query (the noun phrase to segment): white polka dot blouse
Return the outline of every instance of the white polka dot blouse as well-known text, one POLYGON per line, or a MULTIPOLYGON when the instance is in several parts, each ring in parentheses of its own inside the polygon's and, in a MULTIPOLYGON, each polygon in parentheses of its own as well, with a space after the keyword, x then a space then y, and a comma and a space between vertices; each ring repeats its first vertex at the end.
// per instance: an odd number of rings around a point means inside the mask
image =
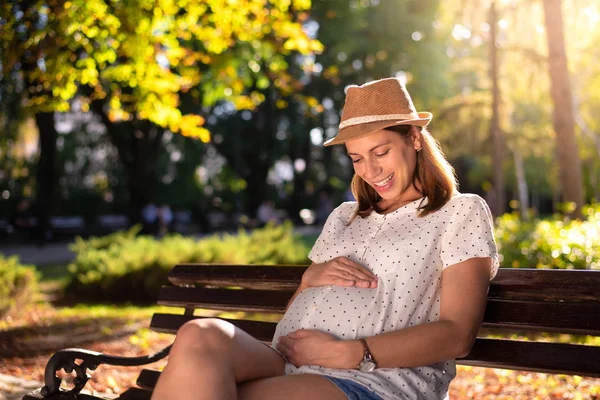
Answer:
MULTIPOLYGON (((344 256, 365 266, 378 276, 378 287, 366 289, 356 287, 326 286, 306 289, 298 295, 277 326, 273 341, 274 346, 280 337, 299 329, 313 329, 329 333, 340 339, 356 339, 439 320, 441 280, 443 270, 449 266, 476 257, 491 257, 493 261, 492 279, 499 266, 490 210, 484 200, 477 195, 456 193, 440 210, 423 217, 417 217, 418 207, 426 204, 426 198, 414 201, 388 214, 371 213, 366 219, 358 217, 348 226, 357 202, 345 202, 332 212, 309 255, 312 262, 321 263, 339 256, 344 256)), ((414 368, 379 368, 371 373, 363 373, 357 370, 330 369, 312 365, 297 368, 290 363, 286 363, 286 374, 313 373, 349 379, 368 387, 384 399, 416 399, 437 400, 446 398, 449 384, 455 375, 455 364, 453 359, 431 365, 414 368)))

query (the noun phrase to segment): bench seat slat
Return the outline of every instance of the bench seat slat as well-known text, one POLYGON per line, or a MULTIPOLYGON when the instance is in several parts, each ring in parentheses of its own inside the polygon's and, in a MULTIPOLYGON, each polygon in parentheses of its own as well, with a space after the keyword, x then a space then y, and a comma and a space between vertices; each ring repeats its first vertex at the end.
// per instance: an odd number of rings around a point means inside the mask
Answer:
POLYGON ((600 377, 600 367, 597 362, 600 358, 600 347, 557 343, 526 342, 496 339, 477 339, 469 355, 463 359, 457 360, 459 364, 497 368, 502 368, 559 374, 563 373, 595 377, 600 377))
MULTIPOLYGON (((469 356, 463 359, 456 360, 457 364, 493 368, 505 368, 517 370, 558 374, 562 373, 596 377, 600 377, 600 369, 595 361, 600 357, 600 349, 595 347, 576 345, 549 343, 537 343, 490 339, 477 339, 469 356), (559 355, 561 359, 560 363, 554 362, 559 355)), ((160 371, 146 369, 141 372, 137 382, 139 386, 149 389, 154 387, 160 375, 160 371)))
MULTIPOLYGON (((220 318, 229 322, 243 330, 259 340, 267 342, 270 342, 274 335, 276 326, 276 323, 272 322, 268 322, 247 320, 237 320, 224 318, 220 318)), ((195 316, 179 315, 157 313, 153 315, 150 328, 158 332, 165 333, 176 333, 180 326, 191 320, 204 317, 195 316)))
POLYGON ((150 369, 143 369, 137 379, 136 384, 139 386, 148 390, 150 390, 154 388, 160 376, 161 371, 150 369))
POLYGON ((160 375, 160 371, 156 370, 148 369, 143 369, 137 379, 136 384, 141 388, 148 390, 152 390, 156 385, 158 379, 160 375))
MULTIPOLYGON (((77 395, 76 399, 81 400, 107 400, 112 399, 117 400, 150 400, 152 394, 151 390, 155 385, 146 389, 131 387, 117 397, 112 396, 110 397, 98 397, 83 393, 77 395)), ((40 389, 27 394, 23 398, 23 400, 72 400, 75 398, 71 395, 61 394, 45 397, 40 393, 40 389)), ((160 374, 160 371, 155 371, 155 376, 154 385, 160 374)))
MULTIPOLYGON (((73 397, 65 394, 60 394, 52 396, 44 397, 41 393, 39 389, 25 395, 22 400, 73 400, 73 397)), ((78 394, 78 400, 97 400, 98 398, 85 393, 78 394)))
POLYGON ((150 400, 152 393, 151 388, 148 389, 132 387, 123 393, 118 397, 118 400, 150 400))
MULTIPOLYGON (((495 339, 478 338, 475 343, 468 357, 456 361, 461 364, 495 368, 503 368, 551 373, 566 373, 600 377, 600 368, 595 360, 600 359, 600 347, 555 343, 542 343, 495 339)), ((273 336, 276 324, 272 322, 265 322, 237 320, 225 319, 244 330, 262 341, 269 342, 273 336)), ((190 316, 159 314, 152 321, 152 328, 160 331, 161 325, 178 326, 196 317, 190 316)))

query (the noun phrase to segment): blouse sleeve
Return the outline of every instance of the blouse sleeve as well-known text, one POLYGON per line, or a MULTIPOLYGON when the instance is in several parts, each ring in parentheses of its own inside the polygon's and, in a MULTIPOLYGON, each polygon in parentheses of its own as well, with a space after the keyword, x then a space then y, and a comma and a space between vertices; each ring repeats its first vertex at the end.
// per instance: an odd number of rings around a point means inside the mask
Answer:
POLYGON ((457 210, 449 222, 444 235, 441 254, 444 269, 451 265, 473 258, 482 257, 491 257, 492 263, 491 280, 496 274, 499 266, 499 262, 493 229, 493 219, 487 203, 479 196, 471 195, 457 200, 457 210))
POLYGON ((336 220, 337 222, 338 218, 336 214, 337 208, 329 215, 326 221, 320 234, 308 255, 308 258, 315 263, 322 263, 328 261, 325 256, 326 250, 332 246, 331 239, 335 230, 336 220))

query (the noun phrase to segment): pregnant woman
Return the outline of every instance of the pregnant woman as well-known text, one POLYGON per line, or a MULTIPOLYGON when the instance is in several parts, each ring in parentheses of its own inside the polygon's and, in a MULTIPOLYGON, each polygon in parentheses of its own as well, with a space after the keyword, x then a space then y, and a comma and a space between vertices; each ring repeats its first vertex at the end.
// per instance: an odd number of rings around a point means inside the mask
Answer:
POLYGON ((404 85, 394 77, 349 87, 337 136, 327 141, 325 145, 344 145, 354 167, 352 190, 357 202, 344 202, 332 212, 309 255, 312 262, 276 330, 272 347, 268 347, 232 325, 217 319, 193 320, 179 330, 166 367, 154 392, 153 399, 322 399, 333 400, 444 399, 455 372, 454 359, 468 355, 482 321, 488 287, 498 268, 497 254, 489 208, 479 196, 458 193, 452 168, 445 159, 436 141, 426 129, 433 115, 426 112, 417 112, 404 85))

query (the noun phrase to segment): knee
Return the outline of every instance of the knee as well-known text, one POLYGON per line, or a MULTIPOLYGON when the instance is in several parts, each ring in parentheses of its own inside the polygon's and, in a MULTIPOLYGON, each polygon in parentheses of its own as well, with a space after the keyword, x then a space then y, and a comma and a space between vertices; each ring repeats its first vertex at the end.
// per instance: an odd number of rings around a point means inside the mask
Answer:
POLYGON ((192 349, 200 349, 206 352, 211 351, 223 352, 228 348, 232 341, 235 327, 231 323, 215 318, 204 318, 189 321, 182 325, 178 330, 172 350, 176 352, 183 351, 189 351, 192 349))

